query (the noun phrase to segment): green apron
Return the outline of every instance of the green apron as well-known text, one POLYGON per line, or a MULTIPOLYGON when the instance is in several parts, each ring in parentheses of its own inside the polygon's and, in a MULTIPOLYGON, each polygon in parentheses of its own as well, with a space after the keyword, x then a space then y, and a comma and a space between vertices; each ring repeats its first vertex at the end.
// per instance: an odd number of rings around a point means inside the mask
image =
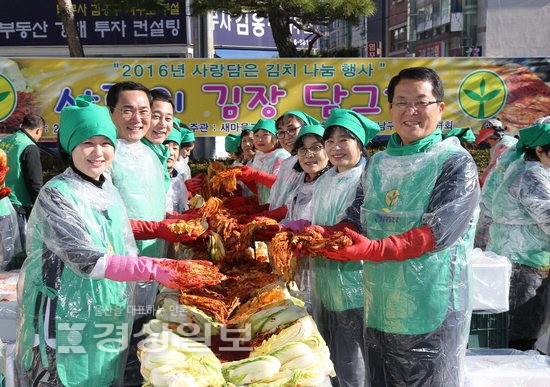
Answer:
MULTIPOLYGON (((362 287, 362 274, 363 262, 343 262, 332 260, 322 257, 318 257, 310 260, 315 292, 312 292, 312 298, 318 296, 325 309, 332 311, 339 311, 362 308, 364 303, 364 295, 362 287)), ((333 225, 343 220, 347 208, 353 203, 365 164, 364 160, 348 171, 338 173, 335 166, 318 178, 312 201, 313 205, 312 224, 323 225, 333 225)))
POLYGON ((21 130, 6 138, 0 142, 0 149, 2 149, 6 152, 8 160, 7 166, 11 169, 6 176, 5 185, 11 188, 12 191, 9 196, 10 200, 14 206, 25 207, 30 207, 33 205, 23 177, 23 172, 21 168, 20 159, 22 152, 30 145, 35 145, 35 143, 26 133, 21 130))
MULTIPOLYGON (((46 311, 43 306, 45 299, 56 299, 57 305, 55 312, 56 352, 57 372, 62 383, 67 386, 109 386, 122 378, 125 362, 125 353, 133 320, 130 313, 133 300, 133 284, 102 279, 94 279, 78 270, 75 265, 65 254, 71 254, 70 258, 75 259, 81 252, 77 250, 64 250, 66 244, 81 242, 63 238, 55 228, 56 220, 37 206, 28 224, 34 228, 30 235, 29 255, 22 270, 24 283, 22 296, 20 334, 18 345, 22 367, 26 372, 30 369, 33 355, 32 348, 37 334, 40 340, 39 345, 43 366, 47 366, 44 335, 46 311), (49 259, 62 259, 64 265, 53 287, 45 286, 43 270, 49 259), (55 257, 43 258, 42 252, 45 247, 56 253, 55 257), (39 326, 35 327, 36 318, 39 326)), ((47 185, 56 189, 79 215, 77 228, 85 228, 91 240, 91 246, 83 246, 83 251, 96 248, 98 252, 104 250, 106 254, 128 255, 128 241, 123 238, 130 231, 123 204, 115 188, 107 182, 102 190, 87 182, 89 190, 103 191, 89 196, 81 190, 74 190, 76 175, 67 180, 65 174, 51 180, 47 185), (99 208, 100 194, 112 198, 107 208, 99 208)))
MULTIPOLYGON (((472 222, 466 235, 449 248, 438 252, 424 254, 418 258, 400 262, 388 261, 379 263, 368 261, 364 261, 364 279, 366 326, 386 332, 402 334, 421 334, 433 331, 441 324, 447 312, 453 287, 459 286, 459 272, 466 266, 468 250, 471 246, 475 224, 472 222), (456 260, 455 273, 451 273, 452 268, 451 260, 456 260)), ((426 213, 435 184, 442 171, 443 164, 450 155, 457 152, 466 152, 455 139, 451 138, 418 153, 406 155, 392 155, 385 151, 376 153, 370 161, 363 182, 365 196, 361 212, 361 220, 366 237, 375 240, 399 234, 422 225, 422 217, 426 213)))

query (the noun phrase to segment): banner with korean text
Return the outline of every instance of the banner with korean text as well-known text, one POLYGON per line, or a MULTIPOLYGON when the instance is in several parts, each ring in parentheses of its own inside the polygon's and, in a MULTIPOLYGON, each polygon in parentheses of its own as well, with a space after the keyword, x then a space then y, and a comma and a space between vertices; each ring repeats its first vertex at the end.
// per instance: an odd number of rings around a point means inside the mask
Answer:
POLYGON ((414 66, 425 66, 433 68, 441 75, 445 89, 445 109, 441 125, 445 131, 456 127, 470 127, 477 132, 483 120, 497 115, 512 132, 529 125, 538 117, 550 115, 550 67, 548 58, 371 58, 272 59, 241 60, 219 59, 109 59, 75 58, 0 58, 0 132, 3 137, 19 125, 25 113, 36 112, 43 115, 49 127, 43 138, 54 141, 58 128, 61 108, 73 103, 75 97, 82 93, 92 95, 98 104, 104 105, 107 92, 113 83, 126 80, 137 81, 150 88, 163 88, 172 95, 176 108, 176 115, 200 136, 217 136, 240 132, 241 128, 262 118, 276 118, 286 111, 298 109, 324 121, 335 107, 352 109, 379 123, 383 134, 391 134, 393 130, 386 94, 389 80, 403 68, 414 66))

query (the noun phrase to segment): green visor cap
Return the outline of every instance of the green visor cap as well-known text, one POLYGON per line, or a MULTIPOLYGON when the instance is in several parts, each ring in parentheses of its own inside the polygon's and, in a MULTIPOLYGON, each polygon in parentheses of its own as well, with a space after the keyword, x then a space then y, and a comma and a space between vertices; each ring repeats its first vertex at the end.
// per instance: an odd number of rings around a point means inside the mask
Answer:
POLYGON ((257 123, 256 123, 251 131, 256 132, 261 129, 268 131, 276 137, 277 137, 276 122, 275 120, 271 119, 259 119, 257 123))
POLYGON ((109 139, 114 146, 116 146, 116 128, 106 107, 94 104, 92 96, 86 95, 81 95, 76 98, 74 106, 68 106, 62 109, 60 118, 59 141, 62 148, 67 152, 71 154, 75 147, 84 141, 95 136, 103 136, 109 139))
POLYGON ((476 141, 476 136, 470 128, 453 128, 445 134, 444 138, 452 137, 456 137, 462 142, 472 142, 476 141))
POLYGON ((380 130, 380 126, 375 122, 352 110, 337 108, 331 110, 330 115, 326 121, 324 127, 328 128, 332 126, 340 126, 349 130, 358 137, 362 144, 364 146, 373 139, 380 130))
POLYGON ((189 129, 183 128, 182 127, 181 134, 181 143, 179 144, 187 143, 195 141, 195 137, 194 132, 189 129))
POLYGON ((309 125, 303 126, 300 130, 298 135, 296 139, 297 140, 305 135, 310 134, 315 134, 321 137, 323 137, 323 136, 325 129, 322 125, 316 124, 318 125, 309 125))
POLYGON ((522 154, 525 150, 525 148, 532 149, 536 148, 538 146, 542 146, 550 144, 550 123, 545 124, 538 124, 527 127, 519 131, 519 139, 516 147, 518 154, 522 154))
POLYGON ((227 134, 225 138, 225 151, 229 153, 229 152, 238 153, 239 151, 240 144, 241 140, 241 136, 237 134, 227 134))
POLYGON ((284 116, 291 114, 298 117, 304 121, 306 126, 307 125, 318 125, 320 122, 316 119, 308 114, 298 110, 292 110, 285 113, 284 112, 284 116))
POLYGON ((164 143, 172 141, 180 145, 182 137, 182 133, 180 129, 179 128, 179 124, 178 126, 174 124, 172 131, 170 133, 165 140, 164 143))

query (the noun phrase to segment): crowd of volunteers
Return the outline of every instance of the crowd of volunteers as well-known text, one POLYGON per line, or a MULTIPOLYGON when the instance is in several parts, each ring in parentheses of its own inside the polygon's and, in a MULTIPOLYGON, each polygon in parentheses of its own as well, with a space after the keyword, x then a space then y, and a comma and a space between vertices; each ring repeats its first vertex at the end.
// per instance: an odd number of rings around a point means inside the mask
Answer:
MULTIPOLYGON (((239 168, 237 195, 225 200, 226 206, 246 217, 263 216, 277 220, 278 226, 264 231, 263 239, 269 241, 278 231, 317 232, 326 237, 342 231, 354 244, 336 251, 328 247, 318 256, 300 256, 294 282, 329 348, 336 375, 331 381, 333 386, 463 386, 471 312, 471 256, 474 246, 509 258, 513 264, 510 292, 509 348, 532 350, 536 341, 550 324, 550 117, 544 117, 512 136, 497 117, 484 122, 477 139, 470 128, 457 128, 444 134, 440 126, 445 110, 443 83, 435 71, 426 67, 404 68, 389 81, 387 97, 394 130, 385 149, 372 154, 367 147, 380 130, 379 124, 352 110, 333 108, 324 123, 299 110, 286 111, 275 120, 261 118, 255 123, 225 137, 225 149, 232 161, 229 167, 239 168), (489 167, 480 174, 468 148, 485 142, 492 149, 489 167)), ((19 284, 19 336, 17 342, 16 373, 21 386, 140 386, 143 382, 136 350, 145 324, 152 318, 159 285, 174 287, 175 275, 187 275, 187 260, 170 260, 179 271, 165 269, 169 242, 193 243, 206 236, 176 235, 168 228, 175 222, 192 218, 188 200, 204 188, 203 176, 192 176, 188 160, 195 144, 194 134, 174 113, 174 103, 169 94, 128 81, 114 84, 108 91, 105 107, 93 103, 91 97, 81 96, 62 110, 57 144, 69 167, 45 184, 35 199, 25 228, 26 244, 21 247, 17 215, 6 191, 0 190, 1 262, 8 262, 21 248, 27 249, 19 284)), ((9 182, 10 154, 6 151, 8 162, 0 163, 0 184, 9 182)), ((21 187, 7 185, 18 193, 21 187)))

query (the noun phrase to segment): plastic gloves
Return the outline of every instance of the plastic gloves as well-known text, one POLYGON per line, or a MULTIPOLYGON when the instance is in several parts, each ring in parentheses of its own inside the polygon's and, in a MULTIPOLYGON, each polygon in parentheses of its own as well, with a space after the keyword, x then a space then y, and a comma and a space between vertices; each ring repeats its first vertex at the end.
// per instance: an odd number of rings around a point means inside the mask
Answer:
MULTIPOLYGON (((177 279, 182 273, 189 272, 189 267, 190 261, 186 260, 172 260, 164 258, 136 257, 122 256, 114 255, 108 257, 105 272, 105 278, 120 282, 143 281, 155 280, 168 288, 178 289, 178 284, 177 279), (163 262, 173 262, 170 268, 158 265, 163 262)), ((212 265, 212 263, 207 261, 192 261, 195 263, 199 262, 205 265, 212 265)))
POLYGON ((201 190, 203 183, 203 179, 200 177, 195 177, 184 181, 184 183, 188 192, 193 193, 199 192, 201 190))
POLYGON ((274 175, 252 168, 248 166, 242 166, 240 174, 235 175, 237 179, 244 182, 257 182, 267 187, 271 188, 274 183, 276 179, 276 175, 274 175))
POLYGON ((135 240, 145 240, 159 238, 163 239, 169 242, 175 242, 188 243, 196 241, 197 239, 201 239, 207 236, 207 232, 200 236, 181 234, 176 234, 170 230, 168 226, 171 224, 176 223, 181 219, 167 219, 159 222, 155 221, 131 220, 130 221, 135 240))
POLYGON ((402 234, 389 236, 380 240, 371 240, 356 232, 348 228, 343 230, 353 241, 353 245, 344 249, 336 250, 326 250, 322 253, 326 258, 343 261, 352 261, 367 260, 376 262, 380 262, 389 260, 396 261, 402 261, 407 259, 416 258, 434 249, 434 238, 431 230, 427 225, 422 227, 414 228, 402 234))

